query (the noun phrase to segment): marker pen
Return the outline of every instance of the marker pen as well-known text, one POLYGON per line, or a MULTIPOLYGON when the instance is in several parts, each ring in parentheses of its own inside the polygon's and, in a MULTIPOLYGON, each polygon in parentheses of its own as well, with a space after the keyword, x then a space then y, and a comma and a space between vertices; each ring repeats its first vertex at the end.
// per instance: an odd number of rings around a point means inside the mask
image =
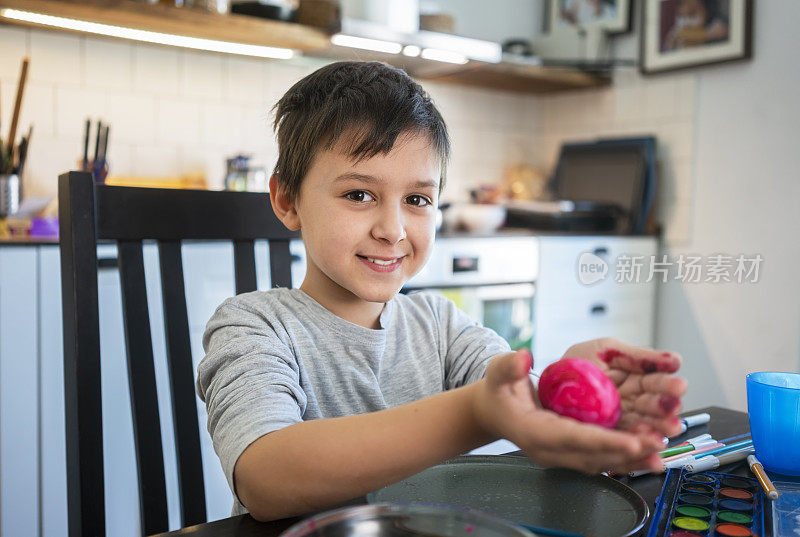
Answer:
POLYGON ((679 434, 683 434, 689 428, 707 423, 710 421, 710 414, 706 413, 702 413, 696 415, 688 416, 680 420, 681 424, 681 430, 679 434))
POLYGON ((696 472, 713 470, 721 466, 746 459, 752 452, 752 448, 739 451, 722 454, 718 456, 708 456, 690 463, 685 466, 685 469, 690 472, 696 472))

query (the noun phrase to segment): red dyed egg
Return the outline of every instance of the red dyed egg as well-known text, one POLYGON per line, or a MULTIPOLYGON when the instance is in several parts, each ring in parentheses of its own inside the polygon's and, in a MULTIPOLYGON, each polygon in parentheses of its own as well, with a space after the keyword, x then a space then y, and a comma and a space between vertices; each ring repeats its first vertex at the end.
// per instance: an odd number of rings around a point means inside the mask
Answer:
POLYGON ((594 424, 607 428, 614 428, 619 420, 621 413, 620 397, 615 385, 597 366, 586 360, 575 358, 564 358, 552 364, 545 369, 540 377, 538 391, 539 399, 544 407, 561 415, 573 418, 582 422, 594 424))

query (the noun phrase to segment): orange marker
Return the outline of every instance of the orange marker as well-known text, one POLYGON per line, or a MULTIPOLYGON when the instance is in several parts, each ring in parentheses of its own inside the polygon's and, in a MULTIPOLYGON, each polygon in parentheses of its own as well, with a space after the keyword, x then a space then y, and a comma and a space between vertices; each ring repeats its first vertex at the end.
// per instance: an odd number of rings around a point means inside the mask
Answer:
POLYGON ((779 496, 778 492, 764 470, 762 465, 754 455, 749 455, 747 458, 751 470, 755 475, 768 497, 772 500, 777 500, 779 496))

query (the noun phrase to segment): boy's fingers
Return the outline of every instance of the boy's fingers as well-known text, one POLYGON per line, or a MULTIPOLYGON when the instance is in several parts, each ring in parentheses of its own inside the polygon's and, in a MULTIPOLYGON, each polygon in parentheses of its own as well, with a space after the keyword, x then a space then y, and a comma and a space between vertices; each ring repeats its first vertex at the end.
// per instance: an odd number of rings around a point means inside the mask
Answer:
POLYGON ((676 415, 681 408, 681 398, 668 394, 650 393, 646 393, 636 397, 631 410, 639 414, 659 418, 676 415))
POLYGON ((523 425, 528 431, 535 431, 536 437, 530 440, 542 449, 551 451, 568 450, 585 452, 596 451, 608 452, 613 451, 625 452, 633 456, 639 455, 643 450, 642 442, 634 434, 615 430, 610 430, 592 425, 584 424, 572 419, 561 417, 549 411, 537 411, 530 425, 523 425))
POLYGON ((635 373, 653 373, 657 372, 668 373, 677 372, 681 364, 681 357, 676 353, 660 351, 633 346, 617 341, 613 341, 610 346, 599 353, 598 357, 612 368, 616 368, 635 373))
POLYGON ((653 374, 643 375, 641 379, 641 387, 644 392, 655 393, 674 396, 679 398, 686 394, 687 387, 687 383, 684 379, 665 373, 655 373, 653 374))
POLYGON ((528 372, 532 366, 532 357, 530 352, 524 349, 520 351, 499 355, 492 360, 487 369, 486 378, 492 386, 498 386, 504 383, 513 381, 527 376, 528 372))
POLYGON ((548 466, 555 466, 566 467, 585 472, 595 474, 612 469, 616 473, 625 473, 635 470, 648 469, 659 472, 664 468, 659 455, 655 453, 645 456, 638 457, 616 452, 574 452, 562 450, 556 451, 545 451, 539 450, 535 452, 536 462, 548 466))
POLYGON ((625 411, 617 427, 623 430, 640 431, 645 429, 656 432, 664 436, 670 437, 680 433, 680 419, 676 416, 669 416, 660 418, 639 414, 634 411, 625 411))

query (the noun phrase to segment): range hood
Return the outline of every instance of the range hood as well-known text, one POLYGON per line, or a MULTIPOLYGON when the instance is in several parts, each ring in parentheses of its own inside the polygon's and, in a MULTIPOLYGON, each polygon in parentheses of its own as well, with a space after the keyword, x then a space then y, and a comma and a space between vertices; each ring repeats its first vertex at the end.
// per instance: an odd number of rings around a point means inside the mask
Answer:
POLYGON ((332 43, 338 46, 358 48, 389 54, 402 54, 406 56, 462 64, 470 60, 475 60, 492 63, 499 63, 502 59, 502 50, 499 43, 438 32, 419 30, 419 0, 342 0, 342 10, 341 31, 332 37, 332 43))

